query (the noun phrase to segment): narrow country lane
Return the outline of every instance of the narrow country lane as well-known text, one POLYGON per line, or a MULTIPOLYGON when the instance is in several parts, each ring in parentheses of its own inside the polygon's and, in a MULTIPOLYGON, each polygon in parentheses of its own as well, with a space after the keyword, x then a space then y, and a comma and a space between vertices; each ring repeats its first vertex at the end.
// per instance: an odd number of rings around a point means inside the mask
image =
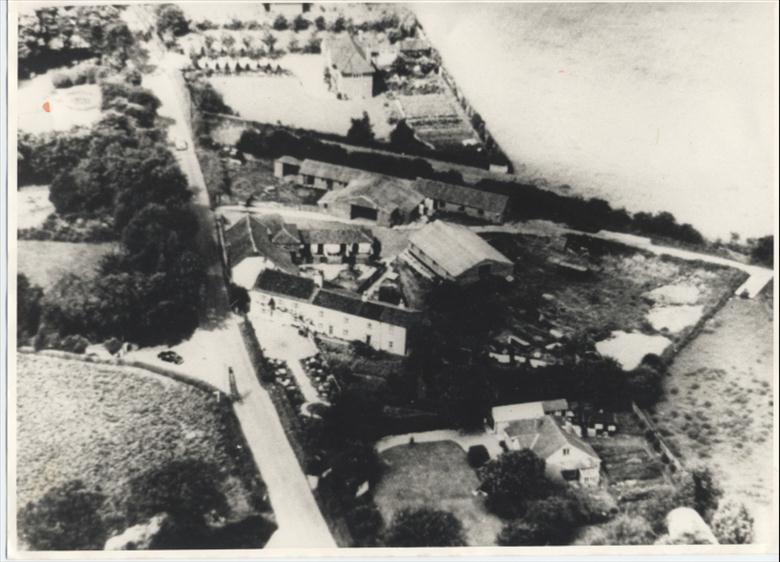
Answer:
POLYGON ((257 379, 235 319, 231 313, 223 278, 216 236, 215 218, 210 206, 204 179, 195 153, 193 138, 185 113, 189 109, 183 81, 174 58, 161 52, 156 72, 144 77, 144 86, 152 90, 162 103, 159 114, 172 120, 169 130, 169 137, 183 140, 188 144, 186 150, 174 151, 195 195, 193 204, 200 222, 200 227, 197 242, 201 255, 208 265, 208 279, 200 329, 209 329, 221 324, 228 329, 223 330, 221 351, 233 367, 239 392, 244 399, 233 406, 261 475, 266 484, 278 527, 266 548, 333 548, 337 546, 285 434, 272 401, 257 379))

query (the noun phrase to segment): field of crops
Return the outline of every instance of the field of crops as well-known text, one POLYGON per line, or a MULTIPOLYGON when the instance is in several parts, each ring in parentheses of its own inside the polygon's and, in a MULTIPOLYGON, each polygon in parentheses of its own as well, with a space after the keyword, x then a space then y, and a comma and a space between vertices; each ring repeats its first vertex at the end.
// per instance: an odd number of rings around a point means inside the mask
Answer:
POLYGON ((227 497, 230 521, 239 521, 258 514, 271 515, 265 489, 228 403, 218 403, 214 395, 171 379, 135 370, 31 354, 17 354, 17 504, 19 508, 38 499, 50 488, 80 478, 90 489, 99 489, 108 499, 101 515, 108 520, 123 520, 122 506, 127 497, 129 481, 143 472, 164 466, 170 461, 193 460, 215 465, 221 478, 217 488, 227 497))

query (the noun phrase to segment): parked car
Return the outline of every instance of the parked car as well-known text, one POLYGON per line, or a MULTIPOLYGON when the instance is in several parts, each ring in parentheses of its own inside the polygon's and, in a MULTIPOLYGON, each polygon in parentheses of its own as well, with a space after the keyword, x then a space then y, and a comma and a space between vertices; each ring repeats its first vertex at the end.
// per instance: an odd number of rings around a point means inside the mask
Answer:
POLYGON ((174 138, 173 140, 173 144, 176 150, 178 151, 182 151, 187 150, 188 146, 188 144, 185 139, 178 138, 174 138))
POLYGON ((171 350, 167 350, 159 353, 158 358, 163 361, 173 363, 178 365, 183 363, 183 359, 180 355, 175 352, 171 350))

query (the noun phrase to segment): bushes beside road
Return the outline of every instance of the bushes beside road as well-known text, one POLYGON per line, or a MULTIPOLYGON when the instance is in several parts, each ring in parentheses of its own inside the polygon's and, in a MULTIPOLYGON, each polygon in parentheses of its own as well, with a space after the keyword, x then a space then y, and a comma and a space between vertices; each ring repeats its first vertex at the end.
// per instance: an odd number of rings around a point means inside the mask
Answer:
POLYGON ((190 206, 192 193, 173 155, 166 145, 164 131, 154 127, 159 100, 149 91, 130 85, 112 83, 103 85, 105 105, 121 110, 105 117, 90 130, 20 139, 20 154, 27 154, 20 178, 50 181, 50 198, 59 216, 71 221, 99 219, 109 224, 120 244, 120 251, 103 259, 98 276, 68 275, 62 278, 42 300, 42 326, 37 343, 42 346, 53 333, 59 338, 77 334, 99 342, 111 337, 143 344, 174 342, 189 335, 197 326, 205 269, 194 245, 198 222, 190 206), (142 108, 142 116, 134 111, 133 107, 142 108))

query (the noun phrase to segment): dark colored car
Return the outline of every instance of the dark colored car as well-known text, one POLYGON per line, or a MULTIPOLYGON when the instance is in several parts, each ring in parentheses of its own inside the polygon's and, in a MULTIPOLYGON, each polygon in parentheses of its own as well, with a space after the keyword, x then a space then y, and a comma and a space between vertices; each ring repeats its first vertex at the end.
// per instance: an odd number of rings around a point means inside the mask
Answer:
POLYGON ((158 354, 158 358, 163 361, 173 363, 178 365, 183 363, 183 359, 180 355, 175 352, 171 350, 166 350, 168 351, 163 351, 158 354))

